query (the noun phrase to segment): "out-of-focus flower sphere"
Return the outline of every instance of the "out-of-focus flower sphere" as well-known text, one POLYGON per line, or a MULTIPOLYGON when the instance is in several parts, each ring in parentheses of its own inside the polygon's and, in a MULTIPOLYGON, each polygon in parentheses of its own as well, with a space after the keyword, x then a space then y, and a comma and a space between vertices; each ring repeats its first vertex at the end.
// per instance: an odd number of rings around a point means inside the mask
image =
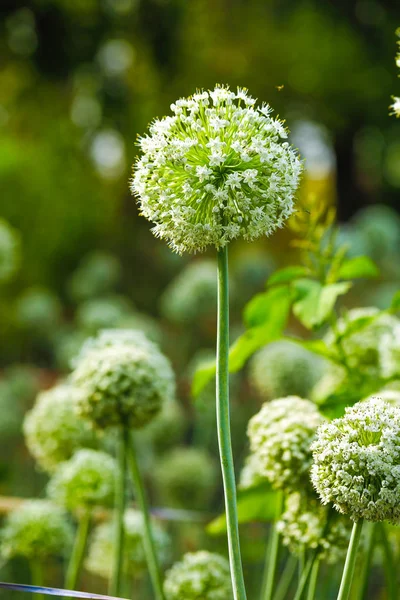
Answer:
POLYGON ((186 266, 168 286, 161 297, 161 309, 163 314, 171 321, 177 323, 191 323, 202 317, 215 314, 217 302, 217 271, 216 262, 209 260, 197 260, 186 266))
POLYGON ((19 556, 27 558, 28 560, 43 561, 53 556, 62 556, 67 554, 72 542, 72 529, 64 511, 59 507, 48 501, 40 500, 31 500, 16 508, 8 515, 3 529, 0 534, 0 549, 3 559, 9 559, 19 556))
POLYGON ((168 361, 155 344, 151 342, 140 332, 133 332, 133 338, 129 331, 106 341, 102 334, 93 341, 90 349, 83 350, 72 376, 74 382, 79 389, 79 398, 78 407, 80 414, 91 421, 96 427, 103 428, 115 426, 142 427, 151 421, 159 412, 164 401, 171 397, 171 392, 174 387, 174 375, 168 361))
POLYGON ((61 303, 55 294, 49 290, 42 288, 33 287, 24 291, 17 301, 16 308, 17 319, 21 326, 27 329, 37 331, 53 332, 54 328, 59 324, 61 316, 61 303))
POLYGON ((185 554, 180 562, 176 563, 166 574, 164 585, 164 592, 167 600, 230 600, 232 597, 232 591, 229 564, 225 558, 217 554, 204 551, 197 551, 199 552, 185 554))
POLYGON ((323 504, 333 503, 334 507, 356 521, 363 518, 370 521, 380 521, 387 520, 395 522, 400 518, 400 506, 398 501, 400 490, 400 408, 377 398, 371 398, 346 409, 345 416, 322 425, 319 429, 317 437, 312 446, 314 460, 311 472, 312 482, 323 504))
POLYGON ((217 470, 212 457, 206 451, 192 447, 174 449, 160 459, 155 466, 153 474, 158 495, 166 505, 180 508, 205 509, 208 505, 216 489, 217 477, 217 470))
POLYGON ((109 293, 114 290, 121 278, 121 267, 117 258, 111 254, 99 251, 95 251, 86 255, 72 275, 68 283, 68 287, 71 295, 76 301, 87 300, 85 299, 101 296, 109 293))
POLYGON ((197 92, 192 97, 180 99, 170 106, 174 115, 152 122, 149 134, 141 138, 139 144, 143 153, 135 165, 131 189, 138 198, 141 213, 154 224, 153 231, 156 236, 165 239, 172 249, 180 253, 202 251, 210 245, 220 248, 239 236, 249 241, 270 234, 283 225, 294 209, 293 200, 301 171, 301 161, 286 140, 287 132, 280 121, 271 117, 271 108, 267 105, 255 107, 256 102, 243 88, 233 92, 227 87, 217 86, 214 90, 197 92))
POLYGON ((64 383, 58 385, 47 391, 40 393, 32 410, 26 414, 23 427, 27 446, 30 452, 42 469, 49 472, 53 472, 61 462, 68 460, 78 448, 94 446, 95 438, 87 423, 77 417, 77 405, 78 395, 77 390, 72 386, 64 383))
MULTIPOLYGON (((124 520, 124 557, 122 568, 124 573, 129 574, 141 575, 146 569, 146 560, 143 542, 144 530, 143 517, 141 513, 132 509, 125 511, 124 520)), ((90 543, 85 566, 89 572, 108 579, 111 574, 113 561, 114 535, 114 522, 107 522, 99 525, 94 529, 90 543)), ((152 534, 160 564, 164 564, 169 560, 171 539, 157 521, 152 521, 152 534)))
POLYGON ((266 346, 255 354, 250 363, 250 378, 252 384, 262 398, 269 399, 280 398, 291 395, 296 395, 304 398, 308 397, 314 385, 322 373, 322 362, 316 356, 294 343, 287 341, 278 341, 266 346))
POLYGON ((114 499, 115 478, 117 471, 116 461, 109 455, 104 452, 90 449, 81 449, 74 454, 71 459, 59 465, 47 488, 49 496, 53 501, 71 511, 81 508, 89 508, 97 505, 104 506, 111 505, 114 499))

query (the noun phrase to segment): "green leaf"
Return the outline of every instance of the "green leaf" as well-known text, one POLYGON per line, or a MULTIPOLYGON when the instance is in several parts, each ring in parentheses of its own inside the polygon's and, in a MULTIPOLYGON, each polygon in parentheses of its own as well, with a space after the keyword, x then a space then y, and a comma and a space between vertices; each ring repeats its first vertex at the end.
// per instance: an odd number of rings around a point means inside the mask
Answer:
MULTIPOLYGON (((245 490, 238 490, 237 498, 238 520, 240 524, 251 522, 267 522, 275 519, 277 510, 277 504, 279 501, 279 494, 271 489, 271 487, 267 482, 245 490)), ((220 535, 226 533, 226 515, 222 514, 208 524, 206 530, 211 535, 220 535)))
POLYGON ((261 322, 261 324, 254 326, 249 329, 237 339, 231 347, 229 357, 229 366, 230 372, 235 372, 241 369, 249 357, 256 351, 263 346, 281 337, 283 331, 286 325, 289 314, 291 302, 291 296, 289 288, 285 286, 281 286, 270 290, 263 296, 264 303, 261 308, 261 302, 257 301, 257 316, 251 314, 253 321, 247 316, 249 322, 261 322), (261 321, 264 316, 264 322, 261 321))
POLYGON ((351 282, 345 282, 330 284, 323 286, 317 281, 309 279, 301 279, 292 283, 292 287, 295 293, 295 301, 293 304, 293 312, 304 326, 310 329, 320 326, 326 321, 334 307, 336 301, 339 296, 345 294, 351 286, 351 282))
POLYGON ((205 363, 198 368, 194 374, 192 382, 191 391, 192 394, 195 398, 213 378, 216 373, 216 364, 214 359, 212 361, 205 363))
POLYGON ((399 291, 397 292, 396 292, 392 299, 389 311, 395 313, 400 311, 400 291, 399 291))
POLYGON ((322 340, 321 339, 309 340, 305 340, 297 338, 288 337, 283 339, 297 344, 301 346, 307 350, 313 353, 323 357, 333 362, 337 363, 342 364, 342 362, 339 355, 322 340))
MULTIPOLYGON (((248 324, 254 324, 237 339, 231 346, 229 356, 229 372, 235 372, 241 369, 249 357, 262 346, 280 338, 286 325, 289 314, 291 302, 291 294, 288 286, 279 286, 259 295, 248 304, 245 309, 245 318, 248 324)), ((198 367, 194 375, 192 383, 192 395, 197 396, 215 375, 216 371, 215 361, 198 367)))
POLYGON ((294 265, 283 268, 273 273, 269 278, 267 282, 269 286, 277 284, 288 283, 294 280, 300 278, 305 277, 309 274, 309 270, 306 267, 298 265, 294 265))
POLYGON ((370 258, 366 256, 358 256, 344 261, 338 271, 337 275, 338 279, 343 279, 348 280, 360 278, 374 278, 380 275, 378 268, 370 258))

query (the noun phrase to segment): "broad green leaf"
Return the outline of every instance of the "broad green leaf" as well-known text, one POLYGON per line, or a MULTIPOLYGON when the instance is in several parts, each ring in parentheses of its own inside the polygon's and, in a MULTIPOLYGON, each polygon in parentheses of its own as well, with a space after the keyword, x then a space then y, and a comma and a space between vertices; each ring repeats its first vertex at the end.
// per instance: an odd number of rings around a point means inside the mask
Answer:
POLYGON ((216 373, 216 365, 215 360, 205 363, 198 367, 194 374, 192 382, 191 391, 192 394, 195 398, 213 378, 216 373))
MULTIPOLYGON (((239 490, 237 496, 238 520, 240 524, 251 522, 267 522, 275 519, 277 510, 277 504, 279 501, 279 496, 277 492, 272 490, 268 483, 264 483, 245 490, 239 490)), ((207 525, 206 529, 209 534, 214 535, 220 535, 226 533, 226 517, 223 513, 207 525)))
POLYGON ((379 276, 379 272, 378 268, 370 258, 366 256, 358 256, 344 261, 338 271, 337 275, 338 279, 343 279, 348 280, 360 278, 373 278, 379 276))
POLYGON ((400 311, 400 290, 397 292, 396 292, 392 299, 391 304, 389 310, 391 312, 396 312, 400 311))
MULTIPOLYGON (((252 308, 248 309, 247 318, 248 323, 261 323, 251 327, 232 344, 229 355, 229 372, 235 372, 241 369, 249 357, 261 347, 281 337, 283 331, 286 325, 289 314, 291 302, 290 289, 286 286, 279 286, 257 297, 256 303, 249 302, 252 308)), ((198 368, 194 375, 192 385, 192 395, 196 397, 215 375, 216 371, 215 360, 198 368)))
POLYGON ((313 353, 323 357, 333 362, 341 364, 340 356, 332 349, 321 339, 309 340, 303 340, 305 339, 287 337, 282 339, 298 344, 307 350, 313 353))
POLYGON ((285 286, 279 286, 262 293, 256 295, 245 305, 243 316, 246 327, 253 327, 264 324, 270 320, 270 316, 271 314, 281 302, 283 297, 287 297, 289 294, 289 289, 285 286))
MULTIPOLYGON (((261 324, 250 328, 235 341, 230 350, 229 359, 229 368, 231 372, 235 372, 241 369, 249 357, 256 351, 263 346, 281 337, 283 331, 286 325, 289 314, 291 302, 291 297, 290 290, 285 286, 281 286, 270 290, 267 294, 264 310, 265 321, 261 324)), ((261 310, 259 306, 257 308, 261 310)))
POLYGON ((292 283, 292 288, 295 292, 295 300, 293 304, 293 312, 304 326, 311 329, 321 325, 326 321, 334 307, 336 301, 339 296, 345 294, 351 286, 351 282, 345 282, 330 284, 323 286, 317 281, 309 279, 300 279, 292 283))
POLYGON ((287 283, 300 278, 305 277, 309 274, 309 270, 305 267, 300 265, 294 265, 283 268, 273 273, 269 278, 267 282, 269 286, 277 284, 287 283))

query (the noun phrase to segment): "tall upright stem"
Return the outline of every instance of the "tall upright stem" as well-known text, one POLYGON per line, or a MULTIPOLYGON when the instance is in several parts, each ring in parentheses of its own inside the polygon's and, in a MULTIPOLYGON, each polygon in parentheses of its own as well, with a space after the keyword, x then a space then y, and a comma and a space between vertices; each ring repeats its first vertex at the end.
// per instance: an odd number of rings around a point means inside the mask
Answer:
POLYGON ((115 519, 114 542, 114 552, 112 570, 109 587, 109 594, 113 596, 120 596, 121 588, 123 554, 124 532, 124 517, 126 497, 126 456, 128 437, 128 433, 124 427, 120 428, 117 452, 118 469, 115 494, 115 519))
POLYGON ((270 536, 268 545, 261 592, 260 600, 271 600, 272 598, 274 584, 279 550, 279 534, 276 523, 281 515, 282 509, 283 494, 280 490, 278 493, 279 498, 278 499, 275 520, 272 524, 272 528, 270 532, 270 536))
POLYGON ((145 554, 151 580, 156 600, 164 600, 162 579, 155 546, 151 528, 151 523, 149 507, 137 459, 137 455, 135 450, 134 439, 132 434, 128 452, 128 458, 129 466, 134 488, 136 499, 142 513, 144 528, 144 536, 143 541, 145 554))
MULTIPOLYGON (((30 562, 30 566, 32 581, 32 585, 36 587, 43 587, 44 582, 43 575, 43 568, 42 564, 39 560, 33 559, 30 562)), ((39 594, 33 593, 32 595, 34 599, 39 600, 44 600, 44 594, 39 594)))
POLYGON ((235 475, 234 470, 230 428, 229 383, 229 294, 228 271, 228 250, 226 246, 218 252, 218 293, 217 346, 216 396, 217 430, 224 491, 229 555, 234 600, 246 600, 246 595, 241 559, 238 524, 235 475))
POLYGON ((363 525, 363 520, 361 519, 358 521, 354 522, 344 568, 341 583, 337 600, 348 600, 350 596, 351 586, 353 578, 357 552, 363 525))
POLYGON ((318 579, 318 575, 320 563, 319 559, 317 558, 314 563, 311 571, 308 590, 307 595, 307 600, 314 600, 315 596, 316 588, 318 579))
POLYGON ((75 590, 80 572, 86 548, 91 517, 90 511, 86 509, 78 518, 78 526, 70 559, 65 579, 65 587, 70 590, 75 590))

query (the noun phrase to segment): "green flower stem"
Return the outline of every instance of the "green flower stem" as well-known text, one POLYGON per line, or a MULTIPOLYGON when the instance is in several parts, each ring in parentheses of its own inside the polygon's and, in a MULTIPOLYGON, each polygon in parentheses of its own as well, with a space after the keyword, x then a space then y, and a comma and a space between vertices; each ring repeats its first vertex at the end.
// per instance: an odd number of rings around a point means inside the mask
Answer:
POLYGON ((296 571, 297 561, 296 557, 290 554, 287 560, 282 574, 279 581, 273 600, 285 600, 296 571))
POLYGON ((351 586, 353 578, 358 547, 363 525, 363 518, 354 523, 348 549, 339 592, 336 600, 348 600, 350 596, 351 586))
POLYGON ((263 581, 261 591, 261 600, 270 600, 272 599, 275 576, 279 551, 279 545, 280 537, 276 527, 276 523, 281 514, 282 510, 283 497, 282 492, 278 492, 277 511, 275 521, 272 525, 272 529, 270 533, 270 537, 267 552, 263 581))
POLYGON ((128 439, 128 431, 122 426, 119 433, 118 447, 117 450, 118 470, 116 486, 115 508, 114 552, 112 569, 109 587, 109 594, 113 596, 119 596, 121 591, 122 572, 124 533, 124 517, 126 497, 126 459, 128 439))
POLYGON ((314 564, 317 558, 317 553, 315 550, 312 555, 308 560, 305 565, 304 569, 302 571, 301 577, 293 600, 301 600, 307 584, 309 580, 314 564))
MULTIPOLYGON (((43 568, 43 564, 38 560, 32 559, 30 562, 30 566, 32 582, 32 585, 39 587, 41 587, 44 585, 43 568)), ((40 594, 32 593, 34 600, 44 600, 44 595, 40 594)))
POLYGON ((150 576, 156 600, 164 600, 164 596, 162 578, 151 528, 150 512, 141 474, 138 463, 135 448, 133 435, 132 434, 128 452, 128 461, 136 498, 138 504, 143 516, 144 528, 144 533, 143 544, 150 576))
POLYGON ((241 558, 238 524, 236 487, 231 440, 230 425, 229 386, 229 293, 228 270, 228 250, 226 246, 218 252, 218 310, 216 392, 216 407, 218 440, 224 490, 229 556, 234 600, 246 600, 246 595, 241 558))
POLYGON ((367 596, 368 582, 373 555, 375 547, 376 529, 376 524, 368 521, 365 525, 365 550, 363 558, 360 562, 361 562, 359 571, 356 575, 357 591, 357 596, 358 600, 362 600, 367 596))
POLYGON ((308 590, 307 596, 307 600, 314 600, 315 596, 316 589, 320 564, 320 560, 317 558, 314 563, 311 571, 308 590))
POLYGON ((91 518, 91 512, 86 508, 83 513, 78 518, 78 525, 73 548, 70 558, 65 579, 65 589, 75 590, 85 553, 90 526, 91 518))
POLYGON ((398 588, 396 578, 396 568, 392 548, 389 540, 388 539, 387 534, 384 523, 379 523, 378 525, 382 543, 384 554, 385 560, 383 561, 384 565, 385 574, 387 589, 387 600, 396 600, 398 597, 398 588))

